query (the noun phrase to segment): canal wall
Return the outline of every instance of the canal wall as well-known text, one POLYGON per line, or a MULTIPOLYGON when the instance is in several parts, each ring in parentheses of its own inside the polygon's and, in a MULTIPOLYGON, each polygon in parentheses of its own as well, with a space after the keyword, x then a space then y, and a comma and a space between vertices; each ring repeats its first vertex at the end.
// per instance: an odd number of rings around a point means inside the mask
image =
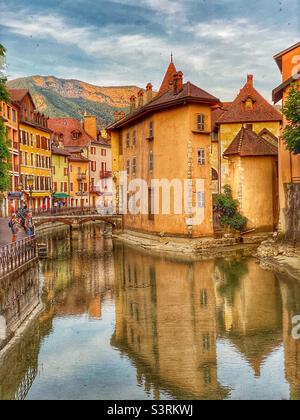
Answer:
POLYGON ((256 253, 257 249, 262 242, 268 238, 268 235, 261 235, 245 237, 241 242, 241 237, 230 237, 219 239, 210 238, 196 239, 169 237, 162 237, 144 234, 137 232, 125 231, 121 234, 113 235, 113 239, 123 242, 132 247, 148 251, 152 253, 182 255, 198 259, 204 258, 204 259, 235 255, 238 252, 246 256, 252 256, 256 253))

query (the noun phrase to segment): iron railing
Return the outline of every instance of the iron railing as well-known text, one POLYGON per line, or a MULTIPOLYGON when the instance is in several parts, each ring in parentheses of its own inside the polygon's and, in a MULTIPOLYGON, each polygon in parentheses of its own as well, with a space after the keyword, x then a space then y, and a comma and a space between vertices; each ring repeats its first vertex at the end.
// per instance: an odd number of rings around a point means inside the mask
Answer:
POLYGON ((10 273, 19 268, 23 265, 33 260, 37 257, 37 252, 36 239, 33 235, 33 237, 26 238, 10 244, 0 247, 0 278, 10 273))
POLYGON ((33 210, 32 214, 34 218, 57 215, 58 216, 65 216, 69 215, 72 216, 91 215, 98 214, 97 209, 94 207, 84 207, 82 208, 54 208, 46 210, 33 210))

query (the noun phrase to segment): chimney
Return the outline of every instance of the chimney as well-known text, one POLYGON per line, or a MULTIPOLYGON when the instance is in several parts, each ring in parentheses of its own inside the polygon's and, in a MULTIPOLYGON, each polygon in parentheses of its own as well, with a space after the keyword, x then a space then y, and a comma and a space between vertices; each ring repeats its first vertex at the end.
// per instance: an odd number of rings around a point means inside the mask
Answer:
POLYGON ((144 92, 141 88, 141 90, 139 90, 138 95, 138 106, 139 108, 143 106, 144 104, 144 92))
POLYGON ((92 139, 97 140, 97 117, 95 116, 90 116, 85 114, 84 116, 84 120, 83 127, 85 131, 92 139))
POLYGON ((180 70, 178 73, 177 83, 178 93, 182 91, 183 89, 183 74, 180 70))
POLYGON ((247 78, 247 84, 251 86, 252 88, 253 86, 254 77, 253 75, 249 75, 248 73, 247 78))
POLYGON ((152 102, 153 96, 153 87, 151 83, 148 83, 146 87, 146 100, 148 104, 151 100, 152 102))
POLYGON ((136 108, 136 98, 133 94, 133 96, 131 96, 130 101, 130 112, 133 112, 136 108))
POLYGON ((178 73, 174 73, 172 78, 173 82, 173 94, 176 95, 178 94, 178 73))

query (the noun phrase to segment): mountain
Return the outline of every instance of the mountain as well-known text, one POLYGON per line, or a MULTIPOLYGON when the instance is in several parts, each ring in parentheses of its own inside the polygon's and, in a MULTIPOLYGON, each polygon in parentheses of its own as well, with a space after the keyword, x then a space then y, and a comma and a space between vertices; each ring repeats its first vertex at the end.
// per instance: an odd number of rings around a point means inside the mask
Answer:
POLYGON ((52 118, 67 117, 71 117, 81 119, 86 112, 91 115, 97 115, 99 127, 103 128, 113 121, 113 112, 122 110, 126 112, 129 106, 130 98, 132 95, 136 95, 140 88, 136 86, 104 87, 96 86, 77 80, 69 80, 57 78, 53 76, 31 76, 13 80, 8 82, 9 88, 25 88, 30 90, 38 110, 52 118))

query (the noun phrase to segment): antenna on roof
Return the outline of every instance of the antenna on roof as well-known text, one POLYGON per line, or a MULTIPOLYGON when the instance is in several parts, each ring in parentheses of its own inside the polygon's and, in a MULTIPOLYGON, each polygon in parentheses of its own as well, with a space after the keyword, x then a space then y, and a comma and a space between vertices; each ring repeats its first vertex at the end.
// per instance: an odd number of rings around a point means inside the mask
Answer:
POLYGON ((171 51, 171 63, 173 63, 173 53, 171 51))

